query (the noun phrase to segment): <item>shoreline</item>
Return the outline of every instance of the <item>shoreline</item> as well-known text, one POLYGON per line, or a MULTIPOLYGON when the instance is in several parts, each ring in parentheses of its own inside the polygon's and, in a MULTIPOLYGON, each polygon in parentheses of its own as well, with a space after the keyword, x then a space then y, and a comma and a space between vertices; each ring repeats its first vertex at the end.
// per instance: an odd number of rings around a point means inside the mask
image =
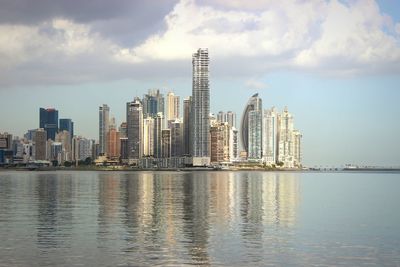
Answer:
POLYGON ((0 168, 0 172, 9 171, 17 171, 15 172, 23 171, 38 172, 61 171, 88 171, 111 172, 180 172, 203 172, 207 171, 230 172, 240 172, 247 171, 252 172, 256 171, 263 172, 324 172, 328 173, 347 172, 366 172, 370 173, 379 172, 400 172, 400 168, 364 168, 338 169, 319 169, 279 168, 240 168, 224 169, 208 167, 198 167, 176 168, 123 168, 101 167, 50 167, 38 168, 5 167, 0 168))

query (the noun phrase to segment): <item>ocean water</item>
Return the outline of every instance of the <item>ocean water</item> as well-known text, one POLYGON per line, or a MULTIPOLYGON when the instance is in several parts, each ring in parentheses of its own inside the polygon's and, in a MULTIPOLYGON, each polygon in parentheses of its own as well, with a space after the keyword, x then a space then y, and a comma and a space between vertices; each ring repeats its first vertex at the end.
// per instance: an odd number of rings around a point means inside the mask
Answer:
POLYGON ((111 172, 69 171, 44 172, 0 171, 0 266, 183 266, 187 265, 240 266, 400 266, 400 173, 350 172, 225 172, 111 172))

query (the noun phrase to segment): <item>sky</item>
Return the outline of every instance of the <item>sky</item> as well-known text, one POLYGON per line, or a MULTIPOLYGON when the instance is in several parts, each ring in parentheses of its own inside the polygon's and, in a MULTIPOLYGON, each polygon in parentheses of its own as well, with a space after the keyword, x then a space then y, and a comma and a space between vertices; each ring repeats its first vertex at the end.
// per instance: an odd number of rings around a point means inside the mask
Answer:
POLYGON ((0 132, 6 131, 18 136, 39 126, 39 107, 52 107, 59 109, 59 118, 71 118, 75 123, 75 134, 98 139, 98 106, 108 104, 118 124, 125 120, 126 102, 144 94, 151 88, 160 88, 165 94, 171 90, 183 98, 191 95, 191 56, 200 47, 209 49, 210 69, 211 111, 215 113, 221 110, 236 112, 238 126, 245 104, 250 96, 258 92, 262 99, 264 108, 276 107, 280 112, 286 105, 294 117, 295 128, 303 133, 303 163, 308 166, 338 166, 349 163, 364 165, 400 166, 400 74, 400 3, 396 0, 339 0, 288 1, 256 0, 252 1, 230 0, 171 0, 155 1, 122 0, 118 1, 20 0, 0 0, 0 132))

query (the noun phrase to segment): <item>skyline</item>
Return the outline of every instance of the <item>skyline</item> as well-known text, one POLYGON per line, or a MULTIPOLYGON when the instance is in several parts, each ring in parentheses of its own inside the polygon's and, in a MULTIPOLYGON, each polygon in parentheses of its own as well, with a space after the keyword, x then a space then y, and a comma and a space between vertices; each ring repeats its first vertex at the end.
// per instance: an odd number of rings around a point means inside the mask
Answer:
MULTIPOLYGON (((273 25, 275 16, 255 13, 254 7, 223 6, 223 1, 219 1, 217 7, 206 1, 171 1, 163 12, 163 25, 155 30, 148 26, 142 28, 149 31, 139 40, 124 43, 119 39, 122 48, 136 42, 142 48, 152 40, 160 41, 155 47, 161 49, 173 29, 171 19, 176 18, 173 25, 179 28, 184 24, 178 21, 194 10, 205 11, 197 26, 209 27, 211 34, 199 32, 186 38, 189 44, 194 40, 200 41, 187 55, 185 47, 174 46, 163 53, 154 53, 154 58, 137 63, 130 63, 122 69, 109 62, 98 63, 99 70, 94 69, 91 60, 81 68, 69 63, 87 59, 87 53, 69 54, 63 50, 59 61, 54 61, 52 49, 44 59, 34 57, 36 49, 22 63, 3 60, 0 93, 1 99, 6 99, 0 108, 3 115, 0 124, 0 132, 6 131, 21 137, 25 131, 37 127, 37 111, 39 107, 53 107, 59 110, 61 118, 71 118, 75 124, 76 134, 97 139, 97 124, 98 106, 108 104, 119 125, 124 120, 125 104, 136 96, 142 97, 150 88, 159 88, 165 93, 172 90, 183 99, 191 94, 191 53, 200 46, 209 47, 212 64, 210 71, 210 89, 211 96, 210 111, 216 114, 220 111, 233 110, 240 118, 248 97, 258 92, 262 98, 264 108, 275 107, 281 111, 286 105, 296 117, 296 126, 304 133, 303 144, 304 152, 303 159, 304 165, 339 165, 347 163, 378 165, 399 165, 400 147, 397 137, 400 133, 400 126, 396 123, 400 108, 397 103, 400 98, 399 85, 399 40, 400 28, 398 7, 390 5, 390 1, 367 1, 363 7, 359 3, 330 1, 324 8, 324 14, 335 14, 334 10, 340 10, 339 14, 347 14, 349 26, 360 25, 360 32, 351 31, 352 40, 346 32, 339 37, 327 28, 330 17, 322 22, 309 21, 311 27, 305 27, 307 34, 301 34, 296 27, 293 34, 301 38, 294 42, 300 49, 290 47, 272 56, 264 50, 253 49, 260 55, 260 60, 256 61, 254 56, 243 54, 246 43, 236 38, 232 49, 237 48, 238 54, 233 57, 230 49, 224 50, 215 43, 215 32, 219 29, 211 22, 219 18, 229 26, 224 34, 233 38, 240 36, 252 37, 248 27, 259 32, 258 25, 236 24, 230 12, 253 23, 269 17, 272 22, 270 29, 277 29, 277 37, 291 33, 273 25), (330 59, 314 66, 295 66, 283 63, 303 51, 305 47, 317 49, 326 36, 330 36, 340 44, 352 41, 348 52, 341 50, 330 59), (73 77, 77 71, 90 78, 65 81, 69 77, 73 77), (314 26, 326 34, 313 36, 310 31, 314 26), (303 37, 312 37, 312 43, 306 44, 303 37), (199 37, 209 36, 209 44, 201 44, 206 40, 199 37), (360 60, 359 56, 365 55, 369 51, 371 56, 360 60), (360 43, 353 41, 362 36, 366 38, 360 43), (103 77, 90 76, 88 69, 93 73, 103 77), (32 81, 32 75, 42 79, 32 81), (63 71, 63 75, 57 75, 56 70, 63 71), (228 101, 224 101, 227 95, 232 96, 228 101), (119 70, 121 75, 112 77, 119 70), (50 65, 55 71, 48 71, 50 65), (343 72, 337 73, 338 66, 343 72), (12 112, 17 106, 18 113, 12 112), (370 16, 360 16, 363 12, 370 16), (159 39, 150 39, 158 35, 159 39), (150 71, 148 63, 153 67, 150 71)), ((71 31, 66 30, 58 32, 52 23, 43 28, 44 21, 52 21, 61 15, 50 14, 35 21, 6 21, 8 17, 3 17, 0 32, 6 33, 11 22, 28 28, 41 27, 39 33, 49 33, 53 29, 55 36, 47 35, 49 41, 53 36, 62 44, 72 44, 64 39, 71 31)), ((75 27, 71 37, 78 33, 92 37, 98 32, 100 40, 109 37, 90 16, 85 21, 70 14, 64 16, 64 24, 58 21, 58 27, 75 27), (85 31, 85 24, 91 31, 85 31)), ((294 3, 282 3, 281 11, 287 14, 294 3)), ((21 39, 16 38, 9 45, 22 45, 21 39)), ((9 53, 14 51, 5 49, 3 41, 0 46, 0 51, 9 53)), ((272 14, 276 8, 272 5, 266 9, 272 14)), ((18 35, 21 26, 16 26, 13 34, 18 35)), ((133 36, 137 31, 125 32, 127 36, 133 36)), ((36 48, 46 48, 44 41, 43 45, 36 43, 36 48)), ((114 10, 116 18, 123 18, 121 14, 114 10)), ((287 22, 286 26, 294 21, 290 16, 287 22)), ((303 17, 297 12, 299 23, 303 17)), ((185 28, 185 34, 194 29, 185 28)), ((96 18, 98 23, 105 18, 96 18)), ((319 10, 318 4, 312 8, 319 10)), ((78 36, 80 40, 87 40, 78 36)))

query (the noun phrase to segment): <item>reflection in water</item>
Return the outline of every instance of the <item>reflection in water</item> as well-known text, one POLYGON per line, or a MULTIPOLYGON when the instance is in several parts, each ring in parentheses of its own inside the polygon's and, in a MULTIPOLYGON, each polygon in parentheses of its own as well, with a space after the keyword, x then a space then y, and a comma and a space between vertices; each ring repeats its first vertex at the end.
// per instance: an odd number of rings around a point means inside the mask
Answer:
MULTIPOLYGON (((54 265, 69 266, 79 264, 88 265, 127 266, 226 265, 230 266, 267 265, 319 265, 335 264, 334 259, 340 254, 340 263, 346 265, 360 265, 370 262, 380 265, 380 256, 392 260, 389 265, 400 263, 397 239, 382 240, 374 238, 390 249, 378 257, 377 249, 370 244, 365 245, 350 244, 351 253, 347 252, 344 236, 341 242, 322 243, 312 234, 318 225, 307 226, 300 232, 299 227, 304 227, 304 202, 300 194, 304 179, 300 179, 303 174, 288 172, 100 172, 20 173, 16 178, 0 177, 0 266, 54 265), (345 258, 354 254, 359 257, 345 258)), ((308 215, 313 213, 313 208, 309 207, 308 215)), ((340 233, 340 228, 332 233, 340 233)))

